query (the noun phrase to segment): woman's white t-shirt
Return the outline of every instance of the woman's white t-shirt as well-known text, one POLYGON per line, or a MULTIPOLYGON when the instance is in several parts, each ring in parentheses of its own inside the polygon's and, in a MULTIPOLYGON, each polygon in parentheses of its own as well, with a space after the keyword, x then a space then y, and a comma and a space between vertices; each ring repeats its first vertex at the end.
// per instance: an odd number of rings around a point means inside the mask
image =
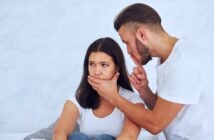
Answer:
MULTIPOLYGON (((95 116, 92 110, 93 109, 86 109, 81 107, 77 101, 75 97, 76 96, 72 96, 68 99, 71 101, 76 105, 79 110, 80 116, 78 119, 78 122, 80 126, 80 132, 84 133, 90 136, 95 136, 103 134, 108 134, 113 136, 116 137, 120 134, 123 126, 124 117, 124 113, 119 110, 116 106, 112 113, 105 117, 101 118, 95 116)), ((120 86, 119 93, 119 94, 125 98, 127 100, 133 103, 144 103, 142 99, 137 94, 125 89, 121 87, 120 86)))

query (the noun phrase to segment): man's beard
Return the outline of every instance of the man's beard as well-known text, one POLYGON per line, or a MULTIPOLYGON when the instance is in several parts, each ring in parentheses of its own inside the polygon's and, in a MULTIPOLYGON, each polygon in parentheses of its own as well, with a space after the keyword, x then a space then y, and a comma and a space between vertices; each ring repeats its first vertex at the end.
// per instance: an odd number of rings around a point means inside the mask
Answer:
POLYGON ((141 56, 140 64, 142 65, 146 65, 151 59, 152 61, 152 58, 150 54, 148 49, 137 39, 136 38, 136 43, 137 49, 141 56))

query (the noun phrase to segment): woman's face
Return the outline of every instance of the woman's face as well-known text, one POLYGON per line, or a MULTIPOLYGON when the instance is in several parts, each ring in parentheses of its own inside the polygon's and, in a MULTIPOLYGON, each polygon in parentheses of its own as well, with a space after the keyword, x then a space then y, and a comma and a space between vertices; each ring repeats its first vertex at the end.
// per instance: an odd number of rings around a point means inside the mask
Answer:
POLYGON ((112 57, 107 54, 103 52, 93 52, 89 55, 88 68, 90 77, 91 76, 93 76, 97 78, 102 79, 108 80, 112 78, 117 71, 116 65, 115 64, 112 58, 112 57))

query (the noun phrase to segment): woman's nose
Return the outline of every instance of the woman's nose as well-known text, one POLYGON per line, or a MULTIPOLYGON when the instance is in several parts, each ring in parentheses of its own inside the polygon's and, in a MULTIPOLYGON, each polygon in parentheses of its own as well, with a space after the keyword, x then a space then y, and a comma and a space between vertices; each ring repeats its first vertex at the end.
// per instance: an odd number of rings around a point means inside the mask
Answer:
POLYGON ((99 66, 96 66, 95 69, 95 75, 99 75, 102 74, 101 70, 99 66))

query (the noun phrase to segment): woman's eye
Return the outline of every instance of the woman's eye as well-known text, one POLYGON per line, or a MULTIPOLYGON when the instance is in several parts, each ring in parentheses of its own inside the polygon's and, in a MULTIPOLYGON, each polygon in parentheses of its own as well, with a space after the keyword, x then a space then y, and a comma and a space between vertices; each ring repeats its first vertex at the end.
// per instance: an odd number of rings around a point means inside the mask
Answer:
POLYGON ((87 64, 91 67, 95 66, 93 65, 95 64, 90 62, 87 64))
POLYGON ((105 68, 109 66, 108 64, 102 64, 102 67, 106 67, 105 68))

